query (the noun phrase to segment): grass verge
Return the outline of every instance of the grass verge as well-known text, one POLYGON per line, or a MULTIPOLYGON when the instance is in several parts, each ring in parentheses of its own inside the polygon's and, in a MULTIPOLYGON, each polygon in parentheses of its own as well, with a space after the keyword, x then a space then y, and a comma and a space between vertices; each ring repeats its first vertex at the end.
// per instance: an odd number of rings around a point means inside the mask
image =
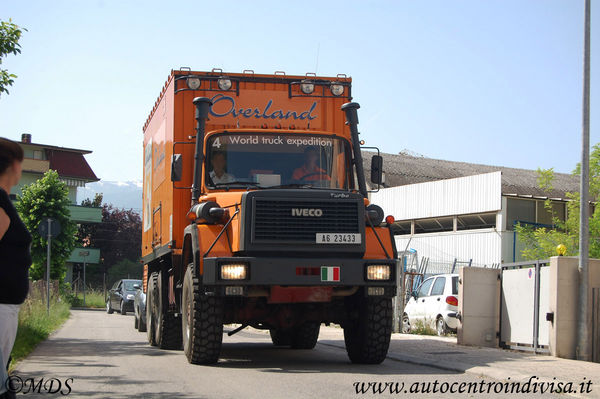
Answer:
POLYGON ((52 298, 50 305, 50 312, 48 316, 46 303, 40 299, 28 298, 21 306, 19 314, 19 322, 16 340, 11 354, 12 360, 9 369, 12 370, 17 362, 27 356, 40 342, 44 340, 54 331, 63 324, 70 314, 70 304, 59 297, 58 299, 52 298))
MULTIPOLYGON (((86 292, 86 296, 85 307, 90 308, 104 308, 105 306, 104 293, 100 290, 90 290, 86 292)), ((76 295, 72 293, 67 295, 67 299, 70 303, 72 307, 84 307, 83 299, 83 295, 80 291, 76 295)))

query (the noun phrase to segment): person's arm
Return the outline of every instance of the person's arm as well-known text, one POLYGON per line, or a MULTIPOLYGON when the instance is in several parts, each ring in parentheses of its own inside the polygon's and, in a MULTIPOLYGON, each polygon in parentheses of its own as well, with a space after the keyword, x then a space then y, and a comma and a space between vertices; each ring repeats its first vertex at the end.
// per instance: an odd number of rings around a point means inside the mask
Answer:
POLYGON ((10 219, 9 217, 4 210, 4 209, 0 208, 0 239, 1 241, 10 225, 10 219))

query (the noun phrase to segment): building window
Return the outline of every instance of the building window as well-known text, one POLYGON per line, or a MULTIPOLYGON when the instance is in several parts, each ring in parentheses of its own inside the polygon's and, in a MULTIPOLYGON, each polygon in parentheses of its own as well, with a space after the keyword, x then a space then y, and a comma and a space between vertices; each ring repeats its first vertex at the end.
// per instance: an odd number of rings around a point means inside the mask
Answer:
POLYGON ((534 200, 507 198, 507 224, 506 226, 507 230, 514 230, 514 226, 517 221, 531 223, 536 223, 536 201, 534 200))
POLYGON ((553 217, 558 219, 561 221, 565 221, 566 211, 566 203, 558 201, 551 201, 552 208, 552 212, 545 208, 545 201, 537 201, 537 223, 541 224, 550 225, 555 225, 553 217))
POLYGON ((33 159, 38 160, 43 160, 43 152, 40 150, 34 150, 33 153, 33 159))
POLYGON ((457 230, 483 229, 484 228, 496 228, 496 213, 486 213, 484 214, 476 214, 462 215, 457 217, 457 230))
POLYGON ((415 233, 429 233, 436 232, 453 231, 453 217, 444 217, 434 218, 415 220, 415 233))

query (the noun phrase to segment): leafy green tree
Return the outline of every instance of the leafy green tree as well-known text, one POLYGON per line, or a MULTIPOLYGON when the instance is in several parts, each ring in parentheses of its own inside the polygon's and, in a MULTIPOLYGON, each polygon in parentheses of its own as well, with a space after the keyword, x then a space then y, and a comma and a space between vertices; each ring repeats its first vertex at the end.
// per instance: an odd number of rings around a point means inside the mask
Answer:
MULTIPOLYGON (((9 18, 9 21, 0 21, 0 66, 2 63, 2 59, 7 55, 11 54, 15 55, 21 53, 20 44, 18 43, 21 37, 23 29, 13 23, 9 18)), ((17 76, 8 72, 8 70, 0 68, 0 95, 4 92, 9 93, 7 87, 12 85, 17 76)))
POLYGON ((28 186, 24 187, 16 205, 17 210, 26 226, 31 233, 33 238, 31 249, 33 264, 30 270, 30 275, 33 280, 43 279, 45 275, 47 258, 47 238, 40 236, 37 230, 39 225, 44 218, 50 217, 59 221, 61 228, 60 235, 51 239, 51 260, 50 277, 54 280, 63 281, 66 274, 65 263, 75 247, 77 227, 75 223, 70 220, 68 189, 65 183, 60 181, 58 173, 50 169, 42 178, 28 186))
MULTIPOLYGON (((530 260, 537 259, 542 259, 557 255, 556 247, 562 243, 567 249, 566 256, 577 256, 579 248, 579 214, 580 208, 579 193, 567 193, 567 220, 561 220, 554 215, 551 200, 546 200, 544 206, 552 214, 553 228, 540 227, 540 228, 522 225, 516 226, 519 240, 524 244, 523 257, 530 260)), ((590 201, 597 202, 600 196, 600 142, 592 147, 590 155, 590 201)), ((590 231, 590 247, 589 256, 593 258, 600 258, 600 206, 596 205, 589 221, 590 231)), ((548 193, 553 190, 554 169, 543 170, 538 168, 538 186, 548 193)), ((572 174, 579 175, 580 171, 580 165, 578 165, 572 174)))

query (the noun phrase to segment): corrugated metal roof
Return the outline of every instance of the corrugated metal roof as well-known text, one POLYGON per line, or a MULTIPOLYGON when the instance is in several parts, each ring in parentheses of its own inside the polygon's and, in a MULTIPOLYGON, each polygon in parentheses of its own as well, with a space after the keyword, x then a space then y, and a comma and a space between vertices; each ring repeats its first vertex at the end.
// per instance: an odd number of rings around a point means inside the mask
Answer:
MULTIPOLYGON (((507 195, 530 196, 546 198, 566 199, 566 192, 579 192, 579 177, 562 173, 555 173, 553 184, 554 189, 550 192, 545 192, 538 187, 536 171, 532 170, 469 163, 434 159, 400 154, 391 154, 381 153, 384 159, 383 169, 385 173, 385 186, 390 187, 469 176, 499 171, 502 172, 502 194, 507 195)), ((370 173, 370 159, 374 153, 363 151, 363 157, 365 168, 370 173)))

